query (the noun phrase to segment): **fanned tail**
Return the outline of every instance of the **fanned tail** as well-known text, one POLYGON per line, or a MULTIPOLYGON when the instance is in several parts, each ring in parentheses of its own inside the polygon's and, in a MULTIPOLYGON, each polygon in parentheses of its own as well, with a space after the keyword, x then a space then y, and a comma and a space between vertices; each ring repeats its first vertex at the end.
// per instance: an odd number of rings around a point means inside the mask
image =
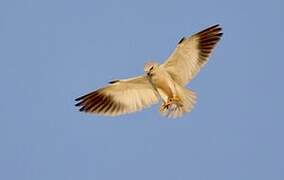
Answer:
POLYGON ((162 115, 163 115, 170 118, 175 118, 183 116, 186 112, 190 112, 193 108, 195 103, 196 103, 196 96, 195 92, 189 89, 187 89, 181 86, 178 85, 176 86, 177 90, 177 97, 175 97, 165 104, 162 104, 160 111, 162 115))

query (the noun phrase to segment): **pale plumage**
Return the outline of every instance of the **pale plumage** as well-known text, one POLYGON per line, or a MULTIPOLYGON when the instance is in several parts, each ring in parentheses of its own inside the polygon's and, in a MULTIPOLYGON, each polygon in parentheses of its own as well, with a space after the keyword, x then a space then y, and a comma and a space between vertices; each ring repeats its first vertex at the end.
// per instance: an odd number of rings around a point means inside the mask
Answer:
POLYGON ((180 117, 186 112, 191 111, 196 101, 196 95, 192 90, 185 88, 185 85, 192 80, 192 79, 206 62, 213 49, 222 36, 220 25, 214 25, 190 37, 186 38, 185 37, 180 40, 175 50, 166 61, 165 63, 160 65, 155 62, 146 63, 144 67, 145 75, 128 79, 112 81, 110 85, 78 98, 75 100, 79 102, 75 105, 81 107, 80 111, 104 115, 114 116, 138 111, 153 104, 158 103, 160 98, 163 101, 160 109, 161 114, 170 117, 180 117))
POLYGON ((76 99, 76 101, 81 101, 75 105, 81 107, 80 111, 90 112, 98 114, 114 116, 133 112, 138 111, 145 107, 149 106, 153 104, 158 103, 159 97, 157 93, 155 92, 145 76, 141 76, 134 78, 110 82, 110 85, 83 96, 76 99))
POLYGON ((167 70, 175 81, 182 85, 186 85, 199 71, 207 62, 208 58, 212 51, 215 46, 220 39, 222 35, 221 30, 222 30, 219 25, 215 25, 208 28, 188 38, 182 38, 177 46, 175 50, 167 60, 162 66, 167 69, 167 70))

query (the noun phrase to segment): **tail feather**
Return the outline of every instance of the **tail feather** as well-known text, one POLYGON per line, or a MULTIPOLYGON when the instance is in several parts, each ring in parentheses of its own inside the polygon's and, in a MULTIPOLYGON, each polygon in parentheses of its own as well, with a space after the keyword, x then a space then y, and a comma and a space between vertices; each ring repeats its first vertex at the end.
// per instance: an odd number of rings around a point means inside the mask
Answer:
MULTIPOLYGON (((196 93, 193 91, 189 89, 187 89, 181 86, 177 86, 177 97, 179 100, 178 102, 174 102, 172 103, 166 108, 161 108, 161 114, 167 117, 171 118, 175 118, 183 116, 186 112, 190 112, 193 108, 195 103, 196 103, 196 93)), ((163 105, 161 106, 163 107, 163 105)))

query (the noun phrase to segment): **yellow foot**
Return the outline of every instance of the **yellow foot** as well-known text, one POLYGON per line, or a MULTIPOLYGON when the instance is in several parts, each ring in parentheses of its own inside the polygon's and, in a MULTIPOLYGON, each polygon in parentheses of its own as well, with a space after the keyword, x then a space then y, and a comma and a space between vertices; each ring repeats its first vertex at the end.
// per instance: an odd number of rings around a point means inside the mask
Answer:
POLYGON ((162 112, 168 109, 171 104, 172 103, 168 101, 168 102, 162 104, 161 108, 160 106, 160 111, 162 112))
POLYGON ((181 99, 176 96, 174 96, 168 99, 170 100, 167 101, 174 102, 179 102, 180 100, 181 99))
POLYGON ((169 100, 169 104, 172 104, 173 103, 179 106, 183 106, 181 102, 181 99, 179 97, 175 96, 171 97, 173 98, 169 98, 168 102, 169 100))
POLYGON ((177 106, 182 107, 183 106, 181 102, 180 98, 176 97, 178 96, 174 96, 171 98, 169 98, 167 102, 163 103, 160 109, 161 113, 162 112, 169 109, 171 106, 171 105, 175 104, 174 108, 178 108, 176 107, 177 106))

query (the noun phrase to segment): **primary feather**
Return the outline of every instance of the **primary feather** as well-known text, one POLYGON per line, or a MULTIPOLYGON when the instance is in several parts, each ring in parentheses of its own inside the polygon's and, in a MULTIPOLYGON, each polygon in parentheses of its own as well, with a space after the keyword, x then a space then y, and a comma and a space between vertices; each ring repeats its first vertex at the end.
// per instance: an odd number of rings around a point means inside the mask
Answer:
POLYGON ((141 76, 133 78, 122 80, 118 80, 113 82, 109 85, 105 87, 83 96, 76 99, 76 101, 80 101, 75 105, 81 107, 80 111, 99 114, 104 115, 109 115, 113 116, 118 115, 129 113, 141 110, 144 108, 149 106, 158 102, 158 96, 149 83, 145 76, 141 76))
POLYGON ((214 25, 198 33, 197 33, 190 37, 186 38, 182 38, 175 50, 170 56, 167 60, 162 66, 167 70, 175 81, 182 85, 186 85, 199 71, 207 62, 210 55, 213 49, 222 36, 221 29, 220 25, 214 25))

